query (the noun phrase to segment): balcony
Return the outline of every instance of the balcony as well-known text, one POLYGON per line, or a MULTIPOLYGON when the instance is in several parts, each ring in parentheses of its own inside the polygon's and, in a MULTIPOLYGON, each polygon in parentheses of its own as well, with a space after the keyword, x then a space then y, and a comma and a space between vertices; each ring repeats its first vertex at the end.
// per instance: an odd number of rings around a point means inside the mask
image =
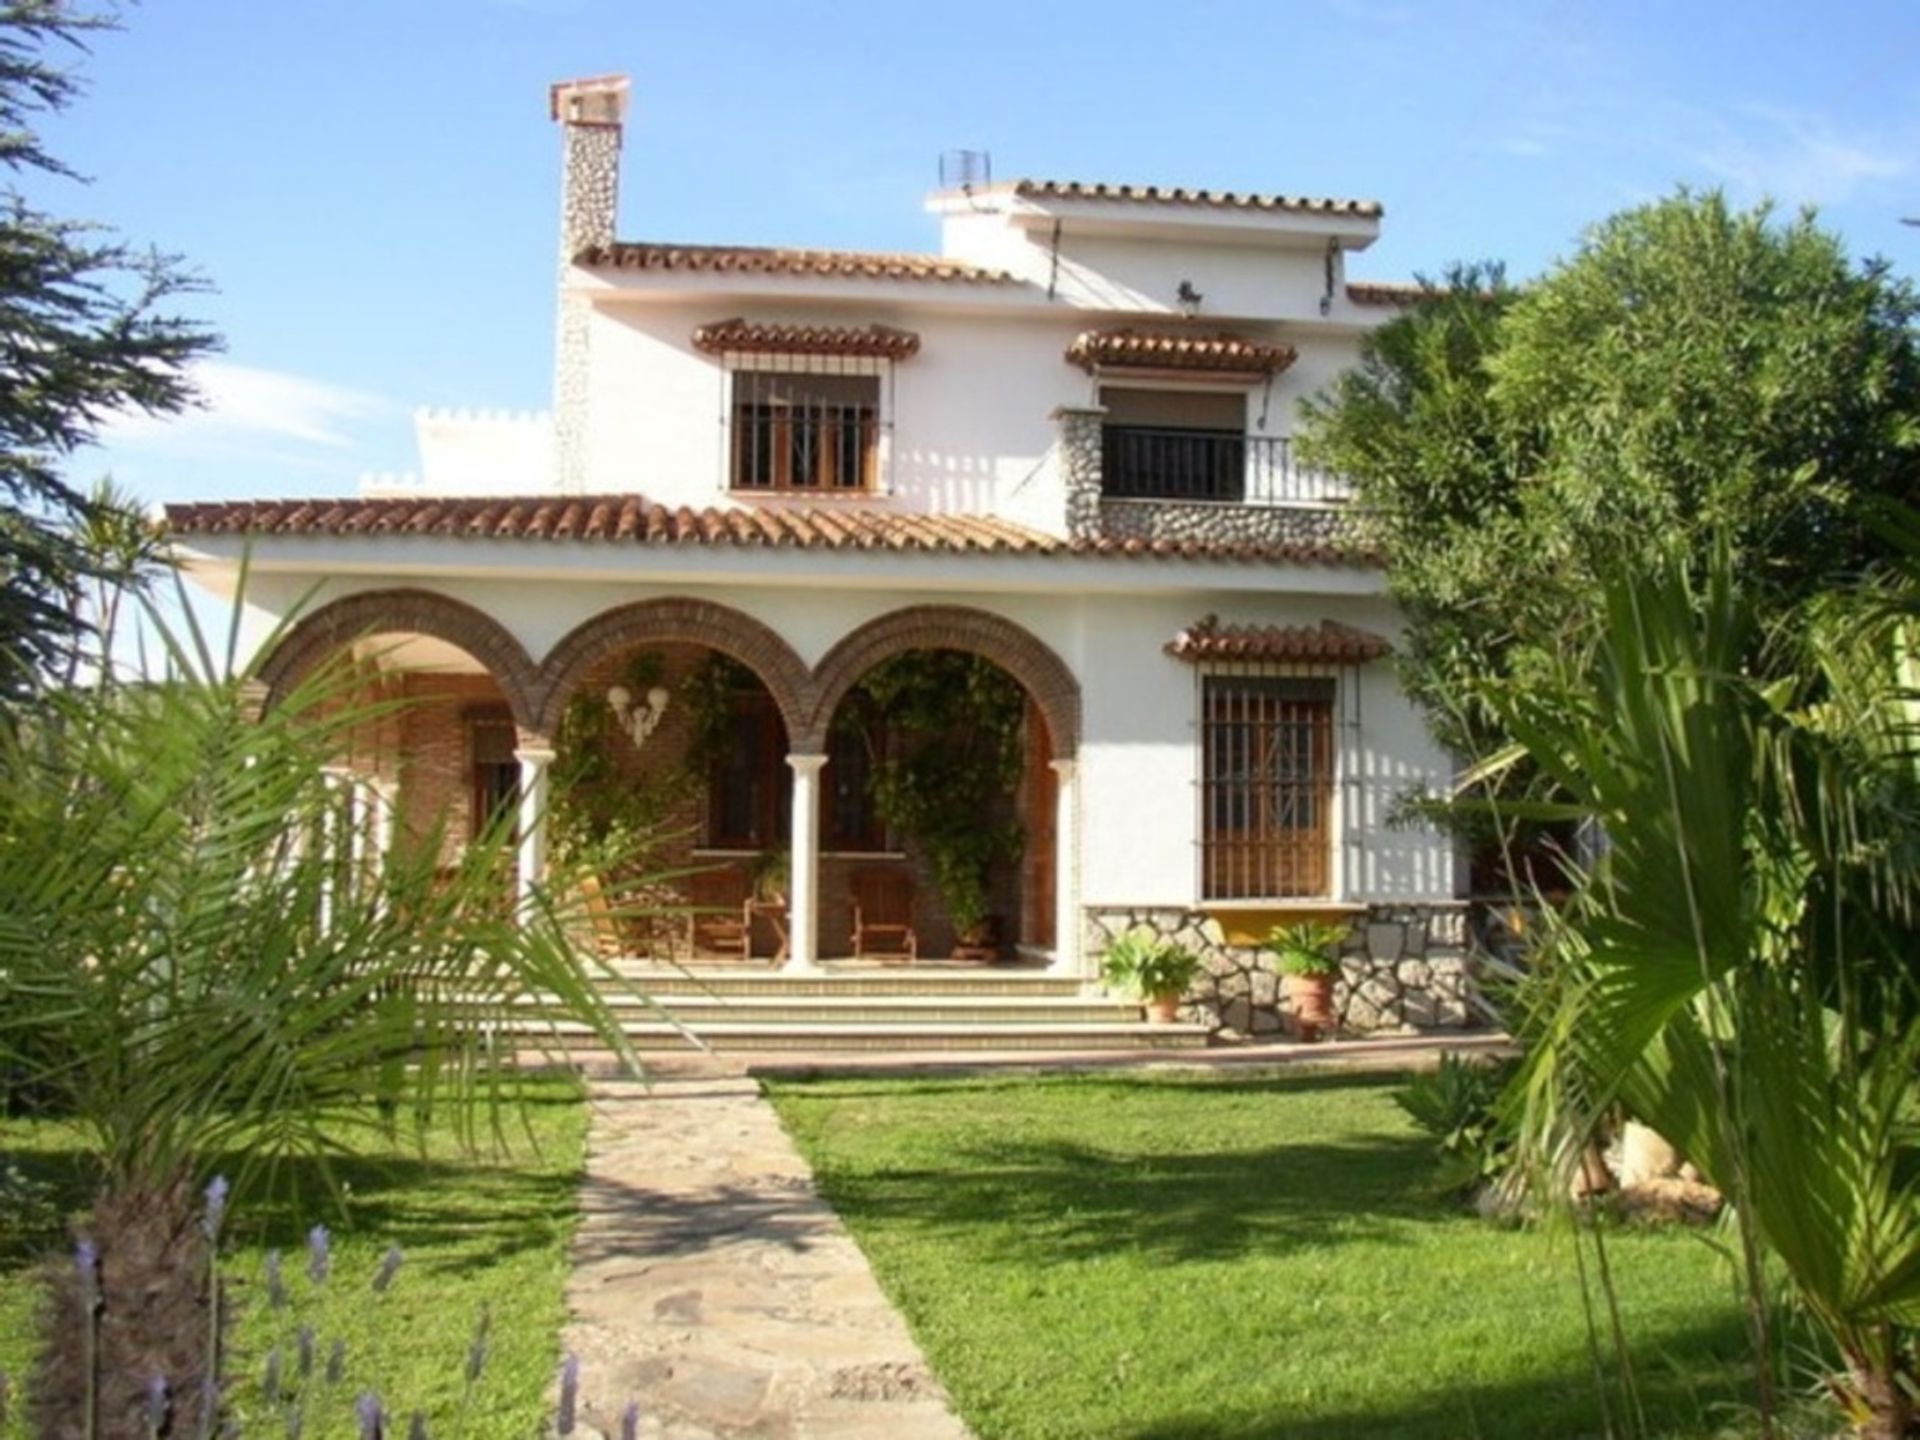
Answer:
POLYGON ((1212 429, 1105 425, 1101 436, 1102 500, 1288 507, 1336 507, 1350 499, 1350 486, 1344 477, 1296 464, 1289 437, 1254 435, 1212 429))

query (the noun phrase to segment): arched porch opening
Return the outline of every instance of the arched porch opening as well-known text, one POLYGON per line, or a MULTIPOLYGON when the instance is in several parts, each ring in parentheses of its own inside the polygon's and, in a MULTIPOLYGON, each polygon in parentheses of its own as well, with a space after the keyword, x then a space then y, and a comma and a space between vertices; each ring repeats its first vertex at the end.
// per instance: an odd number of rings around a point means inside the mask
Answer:
POLYGON ((817 783, 820 818, 819 899, 822 953, 863 950, 856 909, 865 898, 914 915, 914 955, 987 963, 1046 962, 1068 974, 1077 968, 1075 773, 1080 708, 1078 683, 1059 656, 1024 628, 993 613, 964 607, 924 606, 892 612, 856 629, 828 652, 814 672, 814 708, 803 748, 824 756, 817 783))
POLYGON ((911 648, 881 658, 847 690, 827 721, 819 806, 819 877, 821 952, 826 955, 1000 964, 1041 961, 1055 943, 1058 776, 1051 763, 1052 739, 1044 714, 1019 681, 992 659, 955 648, 911 648), (883 913, 883 925, 910 925, 909 935, 865 934, 872 909, 883 913))
POLYGON ((335 713, 347 706, 357 718, 341 729, 333 773, 352 791, 348 812, 367 855, 383 855, 395 847, 431 847, 439 864, 450 867, 487 824, 500 819, 514 826, 523 876, 539 867, 538 837, 526 814, 527 754, 540 754, 541 738, 530 728, 529 685, 535 669, 514 637, 485 613, 443 595, 418 589, 358 593, 318 608, 291 627, 257 667, 267 706, 286 703, 311 682, 304 701, 335 713))
POLYGON ((781 961, 788 956, 787 903, 794 784, 786 716, 772 689, 753 667, 720 650, 681 640, 644 638, 609 647, 575 673, 555 711, 548 814, 549 842, 561 851, 591 854, 597 867, 618 867, 622 873, 601 875, 605 887, 623 897, 620 911, 603 919, 604 939, 627 955, 672 962, 781 961))
POLYGON ((809 708, 810 680, 806 667, 779 634, 746 613, 708 601, 667 596, 626 605, 593 617, 560 640, 540 667, 535 713, 556 742, 550 815, 555 844, 608 841, 628 853, 634 874, 617 877, 632 909, 660 912, 652 918, 614 921, 612 939, 625 953, 676 960, 766 961, 789 958, 790 841, 795 804, 791 738, 809 708))

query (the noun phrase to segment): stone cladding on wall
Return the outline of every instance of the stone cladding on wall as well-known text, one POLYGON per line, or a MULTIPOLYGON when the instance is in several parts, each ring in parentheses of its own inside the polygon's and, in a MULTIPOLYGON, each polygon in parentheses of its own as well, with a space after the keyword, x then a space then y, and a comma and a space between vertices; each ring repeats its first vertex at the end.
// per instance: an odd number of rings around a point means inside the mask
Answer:
POLYGON ((612 245, 614 238, 622 129, 619 125, 570 123, 565 126, 560 243, 561 292, 558 305, 553 413, 555 462, 561 492, 580 493, 584 488, 591 307, 586 299, 565 290, 566 273, 576 257, 587 250, 612 245))
MULTIPOLYGON (((1377 903, 1355 918, 1335 992, 1335 1012, 1341 1032, 1352 1034, 1404 1033, 1466 1028, 1475 1022, 1471 1001, 1475 971, 1467 935, 1465 906, 1454 904, 1377 903)), ((1084 912, 1084 947, 1093 964, 1114 937, 1139 927, 1194 950, 1205 967, 1185 998, 1182 1018, 1210 1023, 1224 1040, 1278 1037, 1291 1028, 1281 980, 1270 955, 1255 947, 1230 943, 1219 920, 1201 911, 1177 907, 1088 906, 1084 912)))
POLYGON ((1057 427, 1058 466, 1066 489, 1065 513, 1068 537, 1074 539, 1095 539, 1104 534, 1102 513, 1103 439, 1104 406, 1071 407, 1062 405, 1052 413, 1057 427))
POLYGON ((1097 533, 1111 539, 1169 540, 1244 545, 1302 545, 1340 547, 1357 545, 1360 538, 1353 514, 1342 508, 1324 505, 1253 505, 1236 503, 1097 498, 1097 533))

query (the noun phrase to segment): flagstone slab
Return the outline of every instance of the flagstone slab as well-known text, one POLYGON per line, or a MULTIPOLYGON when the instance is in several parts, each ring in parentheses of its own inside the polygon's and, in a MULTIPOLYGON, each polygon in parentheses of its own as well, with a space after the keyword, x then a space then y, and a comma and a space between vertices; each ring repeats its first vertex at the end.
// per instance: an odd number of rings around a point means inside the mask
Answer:
POLYGON ((623 1406, 638 1401, 646 1440, 968 1440, 948 1398, 848 1232, 820 1197, 804 1162, 754 1081, 736 1074, 658 1080, 654 1085, 598 1080, 589 1092, 593 1115, 568 1297, 566 1348, 581 1360, 581 1417, 586 1434, 617 1435, 623 1406))

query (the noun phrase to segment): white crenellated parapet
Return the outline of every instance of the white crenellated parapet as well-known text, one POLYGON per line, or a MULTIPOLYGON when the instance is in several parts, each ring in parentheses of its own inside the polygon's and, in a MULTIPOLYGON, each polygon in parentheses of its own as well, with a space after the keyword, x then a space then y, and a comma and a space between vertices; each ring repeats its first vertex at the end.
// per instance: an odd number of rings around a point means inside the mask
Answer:
POLYGON ((420 409, 413 414, 421 471, 407 474, 378 473, 362 476, 359 488, 362 496, 538 495, 555 491, 553 420, 549 412, 481 409, 420 409))

